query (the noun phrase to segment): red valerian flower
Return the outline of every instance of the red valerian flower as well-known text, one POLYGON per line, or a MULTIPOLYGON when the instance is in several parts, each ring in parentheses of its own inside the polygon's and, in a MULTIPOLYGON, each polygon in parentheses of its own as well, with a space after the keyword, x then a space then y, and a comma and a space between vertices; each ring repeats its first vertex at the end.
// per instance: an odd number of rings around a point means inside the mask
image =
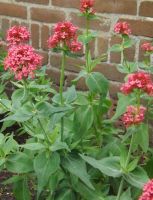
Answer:
POLYGON ((147 42, 145 44, 144 42, 141 46, 141 49, 147 52, 152 52, 153 51, 153 47, 151 43, 147 42))
POLYGON ((114 28, 114 32, 119 34, 130 35, 131 34, 131 30, 129 24, 126 22, 120 22, 116 23, 116 24, 114 28))
POLYGON ((143 92, 147 93, 149 95, 153 95, 153 82, 152 82, 150 74, 142 72, 136 72, 138 73, 130 74, 128 77, 128 79, 126 83, 121 86, 121 92, 125 94, 126 95, 130 94, 132 92, 136 89, 140 89, 143 92))
POLYGON ((139 200, 152 200, 153 198, 153 179, 151 180, 150 180, 145 184, 143 188, 143 192, 141 196, 140 195, 139 200))
POLYGON ((23 44, 25 45, 19 45, 13 46, 8 50, 8 54, 4 61, 4 68, 5 70, 9 70, 14 73, 15 77, 15 79, 20 80, 24 78, 28 78, 29 75, 32 78, 34 78, 35 74, 35 70, 38 69, 41 64, 42 58, 39 54, 35 53, 34 49, 29 45, 23 44))
POLYGON ((73 52, 77 52, 81 50, 82 48, 82 43, 74 40, 75 41, 73 41, 68 45, 71 51, 73 52))
POLYGON ((146 108, 142 106, 138 107, 136 107, 131 105, 127 107, 126 113, 124 113, 123 117, 122 115, 122 120, 125 126, 128 127, 132 125, 136 125, 139 124, 144 121, 146 108))
POLYGON ((48 44, 49 48, 63 47, 65 45, 71 50, 75 52, 78 51, 80 51, 82 47, 82 45, 81 43, 77 41, 77 33, 78 27, 74 26, 71 22, 65 21, 67 22, 60 22, 56 24, 53 31, 54 31, 53 35, 49 37, 48 44))
POLYGON ((30 37, 30 32, 28 31, 26 27, 22 26, 14 26, 10 28, 7 32, 7 37, 6 39, 9 45, 9 46, 16 45, 20 44, 20 43, 29 41, 30 37))
POLYGON ((95 11, 93 7, 94 7, 94 0, 81 0, 81 6, 80 11, 83 13, 95 14, 95 11))

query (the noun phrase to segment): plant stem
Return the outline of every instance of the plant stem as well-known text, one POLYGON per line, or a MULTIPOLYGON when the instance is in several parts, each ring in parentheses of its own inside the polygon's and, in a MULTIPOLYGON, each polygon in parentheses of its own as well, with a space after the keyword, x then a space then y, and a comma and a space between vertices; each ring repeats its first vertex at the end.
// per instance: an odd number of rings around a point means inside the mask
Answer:
POLYGON ((64 50, 63 49, 62 62, 60 76, 60 87, 59 91, 60 93, 60 97, 61 105, 65 104, 64 103, 63 96, 63 92, 64 78, 64 73, 65 67, 66 55, 64 50))
MULTIPOLYGON (((89 73, 90 72, 88 60, 89 50, 89 44, 88 42, 85 46, 85 53, 86 65, 86 69, 89 73)), ((89 33, 89 22, 90 22, 87 16, 86 18, 86 37, 88 37, 89 33)))
POLYGON ((120 197, 123 189, 124 179, 123 177, 122 177, 119 188, 116 200, 120 200, 120 197))
MULTIPOLYGON (((132 132, 131 142, 130 140, 130 145, 127 157, 125 165, 125 169, 126 169, 129 163, 132 151, 133 141, 134 143, 134 135, 132 132)), ((122 193, 124 182, 124 178, 122 177, 119 188, 116 200, 120 200, 120 197, 122 193)))
MULTIPOLYGON (((60 97, 61 105, 63 105, 64 104, 63 93, 64 77, 65 66, 66 56, 65 52, 63 49, 62 62, 61 68, 60 81, 60 87, 59 91, 60 93, 60 97)), ((64 136, 63 138, 64 132, 64 119, 62 116, 61 121, 61 141, 63 141, 63 140, 64 136)))
POLYGON ((50 144, 50 140, 42 124, 40 119, 38 118, 37 118, 40 126, 43 131, 48 143, 49 144, 50 144))

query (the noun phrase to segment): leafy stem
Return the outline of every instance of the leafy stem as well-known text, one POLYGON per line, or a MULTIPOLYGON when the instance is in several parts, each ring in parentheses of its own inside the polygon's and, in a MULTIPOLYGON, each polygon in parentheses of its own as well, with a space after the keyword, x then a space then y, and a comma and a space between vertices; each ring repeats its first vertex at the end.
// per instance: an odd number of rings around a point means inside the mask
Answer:
MULTIPOLYGON (((126 169, 129 163, 132 151, 132 149, 134 141, 134 135, 132 132, 131 142, 130 140, 130 145, 127 157, 125 165, 125 169, 126 169)), ((122 177, 119 188, 116 200, 120 200, 120 197, 122 193, 124 182, 124 178, 122 177)))
MULTIPOLYGON (((89 61, 88 63, 89 58, 88 60, 89 50, 90 52, 89 48, 89 44, 88 42, 85 46, 85 51, 86 65, 86 69, 89 73, 90 72, 89 65, 89 61)), ((88 37, 89 33, 89 28, 90 24, 89 21, 90 23, 88 16, 86 18, 86 37, 88 37)))
MULTIPOLYGON (((61 105, 63 105, 64 104, 63 93, 64 77, 65 66, 66 58, 66 54, 64 50, 63 49, 62 62, 61 68, 60 79, 60 87, 59 91, 60 93, 60 97, 61 105)), ((63 141, 64 127, 64 119, 62 116, 61 121, 61 141, 63 141)))

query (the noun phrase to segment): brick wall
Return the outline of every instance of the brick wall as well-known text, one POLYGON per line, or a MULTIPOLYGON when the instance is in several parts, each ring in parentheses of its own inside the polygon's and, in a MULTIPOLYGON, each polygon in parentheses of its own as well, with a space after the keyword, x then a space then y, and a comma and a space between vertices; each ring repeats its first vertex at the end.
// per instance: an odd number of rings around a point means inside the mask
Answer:
MULTIPOLYGON (((81 31, 84 26, 84 20, 78 16, 79 0, 0 0, 0 27, 4 34, 9 27, 16 24, 26 25, 30 29, 32 38, 31 44, 44 56, 44 64, 48 64, 48 73, 52 76, 54 81, 57 83, 59 82, 59 75, 60 55, 48 51, 47 44, 46 42, 51 32, 52 27, 56 22, 66 20, 72 20, 73 23, 80 27, 81 31)), ((133 29, 132 36, 135 41, 136 46, 126 51, 128 60, 137 60, 143 57, 139 47, 143 40, 151 40, 153 36, 153 0, 96 0, 96 8, 99 18, 91 23, 91 30, 98 30, 98 38, 91 43, 92 55, 93 57, 106 52, 111 45, 119 41, 119 38, 113 35, 113 28, 115 23, 120 19, 128 21, 133 29)), ((108 54, 107 61, 97 66, 96 71, 101 71, 111 82, 110 88, 112 95, 115 95, 121 82, 123 81, 124 76, 117 71, 115 65, 120 62, 120 53, 113 53, 112 55, 108 54)), ((77 59, 68 58, 67 70, 65 80, 66 85, 69 85, 71 80, 75 77, 79 69, 75 66, 83 63, 83 58, 77 59)), ((83 81, 81 80, 78 85, 78 89, 85 89, 83 81)))

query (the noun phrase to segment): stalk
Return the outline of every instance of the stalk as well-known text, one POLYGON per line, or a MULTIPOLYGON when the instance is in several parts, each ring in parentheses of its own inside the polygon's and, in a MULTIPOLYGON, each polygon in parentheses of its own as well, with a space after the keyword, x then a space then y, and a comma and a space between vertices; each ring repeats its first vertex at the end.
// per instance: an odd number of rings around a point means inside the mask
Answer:
MULTIPOLYGON (((86 64, 86 68, 88 72, 90 72, 88 60, 89 48, 89 44, 88 42, 85 46, 85 52, 86 64)), ((88 15, 86 18, 86 37, 88 37, 89 33, 89 26, 90 26, 89 22, 90 22, 88 18, 88 15)))
MULTIPOLYGON (((126 169, 129 163, 132 151, 132 148, 134 140, 134 134, 132 134, 130 145, 127 158, 125 165, 125 167, 126 169)), ((120 200, 120 197, 122 193, 124 182, 124 178, 122 177, 119 188, 116 200, 120 200)))
MULTIPOLYGON (((61 105, 63 105, 64 104, 63 93, 64 77, 65 65, 66 59, 66 55, 64 50, 63 49, 62 62, 61 68, 60 79, 60 87, 59 91, 60 93, 60 97, 61 105)), ((61 121, 61 141, 63 141, 64 137, 63 138, 64 130, 64 119, 62 116, 61 121)))

